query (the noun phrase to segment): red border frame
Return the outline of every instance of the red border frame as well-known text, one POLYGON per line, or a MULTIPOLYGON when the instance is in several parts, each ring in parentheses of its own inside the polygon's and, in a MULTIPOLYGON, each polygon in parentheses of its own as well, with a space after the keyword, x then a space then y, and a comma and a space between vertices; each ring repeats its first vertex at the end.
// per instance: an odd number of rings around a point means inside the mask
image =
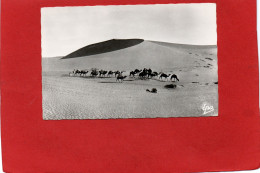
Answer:
POLYGON ((258 93, 258 67, 256 21, 256 0, 136 0, 130 1, 122 0, 118 1, 112 0, 91 1, 81 0, 2 0, 1 27, 1 106, 3 167, 5 172, 134 172, 190 172, 238 170, 255 169, 259 167, 260 153, 260 123, 258 93), (109 5, 140 4, 189 3, 204 3, 206 2, 217 3, 218 60, 219 72, 219 116, 204 118, 174 118, 99 120, 78 120, 46 121, 42 119, 41 74, 41 32, 40 7, 66 6, 109 5))

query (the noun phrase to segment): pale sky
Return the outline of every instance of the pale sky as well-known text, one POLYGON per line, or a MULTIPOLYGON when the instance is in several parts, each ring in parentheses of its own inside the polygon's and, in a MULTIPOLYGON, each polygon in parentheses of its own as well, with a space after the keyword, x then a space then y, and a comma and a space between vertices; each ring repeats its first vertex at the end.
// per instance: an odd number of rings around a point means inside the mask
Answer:
POLYGON ((216 5, 213 3, 194 3, 192 4, 175 4, 141 5, 94 6, 70 7, 50 7, 41 9, 42 57, 64 56, 78 49, 87 45, 115 38, 116 39, 138 38, 146 40, 158 41, 174 43, 201 45, 217 45, 216 5))

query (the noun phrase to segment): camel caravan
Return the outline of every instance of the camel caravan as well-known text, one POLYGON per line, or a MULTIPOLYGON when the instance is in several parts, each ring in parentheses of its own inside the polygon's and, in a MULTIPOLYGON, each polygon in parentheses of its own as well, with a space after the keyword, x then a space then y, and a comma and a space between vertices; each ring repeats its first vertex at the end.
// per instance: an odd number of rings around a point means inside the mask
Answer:
MULTIPOLYGON (((123 82, 126 77, 129 77, 125 75, 122 74, 126 72, 124 71, 118 71, 120 70, 115 71, 109 70, 111 71, 103 70, 99 70, 95 68, 94 68, 90 70, 84 70, 74 69, 71 73, 70 71, 69 76, 75 76, 86 77, 89 72, 89 77, 110 78, 114 77, 116 78, 116 82, 123 82)), ((176 82, 179 81, 179 80, 176 74, 168 74, 161 72, 151 71, 153 70, 145 68, 140 70, 138 69, 136 69, 132 71, 130 71, 129 76, 130 77, 134 78, 138 77, 138 78, 143 80, 148 79, 158 79, 161 81, 172 81, 176 82)))

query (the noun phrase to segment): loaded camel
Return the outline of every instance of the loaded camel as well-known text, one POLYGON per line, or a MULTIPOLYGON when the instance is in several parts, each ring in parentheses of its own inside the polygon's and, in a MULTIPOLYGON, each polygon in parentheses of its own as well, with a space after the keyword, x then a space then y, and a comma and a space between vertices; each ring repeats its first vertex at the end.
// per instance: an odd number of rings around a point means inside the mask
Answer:
POLYGON ((139 72, 139 78, 144 79, 147 75, 148 74, 144 71, 143 70, 140 74, 139 72))
POLYGON ((89 74, 93 77, 96 77, 98 75, 98 71, 96 70, 92 70, 91 74, 89 74))
POLYGON ((105 76, 107 73, 107 71, 101 70, 99 72, 99 77, 105 77, 105 76))

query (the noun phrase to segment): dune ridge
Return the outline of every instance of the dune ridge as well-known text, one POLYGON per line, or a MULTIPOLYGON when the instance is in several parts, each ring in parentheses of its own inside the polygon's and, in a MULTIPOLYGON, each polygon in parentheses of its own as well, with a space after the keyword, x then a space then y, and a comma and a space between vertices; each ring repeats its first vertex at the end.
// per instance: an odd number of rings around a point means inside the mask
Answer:
POLYGON ((204 58, 209 58, 213 59, 213 63, 217 65, 217 48, 203 48, 203 46, 199 46, 201 49, 189 48, 189 46, 184 45, 180 49, 180 45, 173 44, 169 43, 168 46, 161 45, 151 41, 144 40, 143 42, 137 45, 115 51, 99 54, 88 56, 77 57, 64 59, 56 58, 43 58, 42 63, 43 71, 70 71, 74 69, 89 69, 93 68, 112 70, 131 70, 137 68, 141 68, 145 67, 160 71, 161 70, 166 70, 174 68, 178 68, 189 67, 194 66, 194 61, 196 61, 200 64, 207 65, 204 58))
POLYGON ((62 59, 74 58, 78 57, 94 55, 99 54, 110 52, 118 50, 127 48, 141 43, 145 40, 141 39, 112 39, 106 41, 88 45, 77 50, 61 58, 62 59))
POLYGON ((194 45, 186 44, 172 43, 156 41, 140 39, 112 39, 105 41, 96 43, 88 45, 77 50, 63 57, 60 58, 62 59, 66 59, 73 58, 84 57, 92 55, 96 55, 111 52, 117 51, 122 49, 129 48, 135 46, 144 42, 149 42, 162 46, 170 48, 174 48, 193 49, 212 49, 217 48, 217 45, 194 45))
POLYGON ((156 41, 152 41, 148 40, 151 42, 162 46, 179 48, 198 49, 206 49, 217 48, 217 45, 198 45, 184 44, 174 43, 164 42, 156 41))

